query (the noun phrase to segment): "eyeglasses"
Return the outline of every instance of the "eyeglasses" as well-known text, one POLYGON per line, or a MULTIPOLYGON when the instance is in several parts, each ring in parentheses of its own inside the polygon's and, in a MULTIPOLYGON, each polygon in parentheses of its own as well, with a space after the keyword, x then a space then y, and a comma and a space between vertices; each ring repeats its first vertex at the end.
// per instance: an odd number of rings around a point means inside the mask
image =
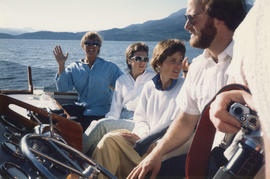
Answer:
POLYGON ((147 62, 149 61, 149 58, 148 57, 138 56, 134 56, 130 58, 132 59, 130 60, 133 60, 137 62, 142 62, 140 61, 147 62))
POLYGON ((199 14, 191 15, 184 15, 186 21, 190 21, 188 22, 192 25, 195 23, 193 22, 195 17, 201 14, 200 12, 199 14))
POLYGON ((89 46, 91 46, 100 47, 100 43, 98 42, 85 41, 84 44, 84 45, 89 46))

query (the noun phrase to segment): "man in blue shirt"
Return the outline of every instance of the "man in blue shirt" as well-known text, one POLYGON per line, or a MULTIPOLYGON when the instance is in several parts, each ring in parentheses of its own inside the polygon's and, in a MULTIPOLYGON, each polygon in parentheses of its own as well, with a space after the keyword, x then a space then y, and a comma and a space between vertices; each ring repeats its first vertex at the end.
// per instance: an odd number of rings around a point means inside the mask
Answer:
POLYGON ((79 122, 80 122, 84 130, 88 127, 92 120, 96 120, 104 117, 110 108, 113 91, 114 86, 117 79, 122 73, 118 67, 113 62, 106 61, 98 56, 102 42, 101 38, 99 34, 95 32, 87 32, 82 38, 81 45, 85 53, 85 58, 78 61, 72 63, 65 68, 65 63, 68 57, 68 52, 65 56, 63 53, 60 46, 56 46, 53 52, 56 60, 58 64, 58 71, 56 77, 56 82, 57 90, 61 92, 69 91, 75 88, 77 91, 79 96, 75 106, 70 110, 76 110, 78 105, 82 107, 80 112, 75 112, 79 122))

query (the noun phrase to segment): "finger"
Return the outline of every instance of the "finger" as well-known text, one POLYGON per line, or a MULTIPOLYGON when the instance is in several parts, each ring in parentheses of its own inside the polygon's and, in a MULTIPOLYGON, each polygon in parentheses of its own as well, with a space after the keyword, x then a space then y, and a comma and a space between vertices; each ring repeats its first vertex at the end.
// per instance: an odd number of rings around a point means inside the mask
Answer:
POLYGON ((141 168, 142 167, 138 166, 134 168, 127 178, 130 179, 137 178, 137 177, 141 170, 141 168))
POLYGON ((55 53, 57 56, 61 55, 61 51, 60 48, 61 50, 60 46, 56 46, 55 49, 55 53))
POLYGON ((237 120, 228 112, 226 108, 220 108, 216 109, 215 107, 210 107, 210 109, 209 113, 211 121, 213 122, 218 129, 222 128, 222 125, 225 123, 232 126, 232 128, 239 128, 241 127, 241 123, 237 120))
POLYGON ((57 54, 54 48, 53 53, 55 57, 57 54))
POLYGON ((66 60, 68 57, 69 53, 67 52, 65 56, 66 60))
POLYGON ((210 107, 210 109, 209 113, 210 119, 214 125, 219 131, 227 133, 237 133, 241 126, 241 123, 238 121, 232 116, 228 113, 226 109, 222 110, 217 110, 210 107))
POLYGON ((220 120, 224 120, 225 122, 234 126, 241 127, 241 123, 234 118, 228 111, 228 108, 234 100, 240 102, 238 95, 235 97, 233 94, 235 93, 221 93, 221 94, 217 96, 215 101, 211 104, 210 109, 210 116, 214 118, 219 118, 220 120))
POLYGON ((151 173, 150 179, 155 179, 159 171, 160 170, 152 170, 152 175, 151 173))
POLYGON ((186 67, 186 63, 188 59, 189 58, 185 57, 182 63, 184 67, 185 65, 186 67))
POLYGON ((60 46, 56 46, 55 49, 56 52, 59 53, 60 53, 61 46, 60 48, 60 46))
POLYGON ((120 133, 121 136, 125 138, 129 138, 131 136, 127 133, 120 133))
POLYGON ((185 57, 183 61, 183 62, 185 65, 188 61, 188 57, 185 57))
POLYGON ((55 46, 55 48, 53 50, 54 55, 58 54, 57 53, 57 46, 55 46))
POLYGON ((221 121, 217 119, 214 119, 214 121, 212 121, 215 127, 220 131, 225 133, 234 134, 236 133, 241 129, 238 127, 225 122, 221 121))
POLYGON ((60 44, 58 47, 59 52, 62 53, 62 50, 60 44))
POLYGON ((133 169, 128 175, 126 179, 131 179, 133 175, 136 170, 136 167, 134 168, 133 169))
POLYGON ((119 134, 125 135, 126 136, 132 134, 129 132, 122 132, 119 134))
MULTIPOLYGON (((149 171, 148 167, 143 167, 138 177, 138 179, 144 179, 146 175, 149 171)), ((152 177, 152 176, 151 175, 151 177, 152 177)))
POLYGON ((122 136, 130 137, 134 138, 138 138, 138 136, 136 134, 128 132, 121 133, 122 136))

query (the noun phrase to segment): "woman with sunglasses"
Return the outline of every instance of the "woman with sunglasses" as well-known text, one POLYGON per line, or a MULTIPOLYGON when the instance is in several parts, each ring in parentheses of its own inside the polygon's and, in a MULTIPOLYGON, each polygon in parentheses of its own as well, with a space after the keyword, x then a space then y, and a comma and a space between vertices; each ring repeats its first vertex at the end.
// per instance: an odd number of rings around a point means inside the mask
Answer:
POLYGON ((75 104, 63 106, 71 116, 77 116, 76 121, 80 122, 84 131, 88 127, 92 120, 96 120, 104 117, 109 110, 110 109, 113 92, 113 88, 115 87, 115 83, 117 79, 122 73, 118 67, 114 64, 99 57, 98 57, 102 43, 101 37, 98 33, 94 32, 88 32, 81 38, 81 46, 85 53, 85 58, 78 61, 72 63, 65 68, 65 63, 68 57, 68 53, 64 55, 60 46, 55 47, 53 52, 59 68, 56 77, 56 86, 58 91, 63 92, 70 91, 75 88, 78 93, 78 100, 75 104))
MULTIPOLYGON (((154 49, 151 65, 157 74, 148 82, 144 86, 136 109, 134 115, 133 121, 135 122, 135 126, 132 132, 127 130, 119 130, 110 132, 105 135, 98 144, 92 156, 95 161, 107 169, 113 174, 120 178, 126 178, 130 172, 145 156, 140 156, 133 148, 134 144, 140 139, 150 134, 154 130, 168 124, 173 119, 177 116, 180 110, 176 103, 175 99, 179 92, 183 83, 184 79, 179 76, 184 58, 186 50, 184 44, 180 40, 174 39, 170 39, 159 42, 154 49)), ((99 178, 104 178, 104 175, 99 175, 99 178)))
POLYGON ((133 130, 134 124, 132 120, 133 114, 138 103, 139 97, 141 93, 143 87, 145 83, 153 78, 155 74, 153 70, 146 70, 149 59, 148 56, 149 47, 143 42, 137 42, 128 46, 126 50, 126 62, 128 69, 127 73, 121 76, 117 79, 114 93, 110 110, 106 115, 106 118, 102 119, 98 121, 93 121, 84 133, 83 136, 83 152, 91 155, 97 144, 104 135, 109 132, 118 129, 122 129, 133 130))

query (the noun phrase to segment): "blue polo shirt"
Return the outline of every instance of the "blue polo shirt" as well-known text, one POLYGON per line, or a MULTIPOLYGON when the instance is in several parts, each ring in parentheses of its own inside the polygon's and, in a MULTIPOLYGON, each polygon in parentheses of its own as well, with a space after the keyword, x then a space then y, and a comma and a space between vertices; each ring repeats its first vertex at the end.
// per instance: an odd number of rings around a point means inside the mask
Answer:
POLYGON ((60 75, 56 75, 56 82, 57 90, 61 92, 71 91, 75 88, 78 93, 78 101, 79 105, 84 105, 86 108, 83 115, 91 116, 89 115, 100 116, 105 115, 109 111, 112 99, 113 90, 110 87, 114 88, 117 78, 122 75, 121 70, 114 63, 110 62, 98 57, 95 61, 91 68, 85 63, 81 59, 81 61, 71 63, 60 75))

